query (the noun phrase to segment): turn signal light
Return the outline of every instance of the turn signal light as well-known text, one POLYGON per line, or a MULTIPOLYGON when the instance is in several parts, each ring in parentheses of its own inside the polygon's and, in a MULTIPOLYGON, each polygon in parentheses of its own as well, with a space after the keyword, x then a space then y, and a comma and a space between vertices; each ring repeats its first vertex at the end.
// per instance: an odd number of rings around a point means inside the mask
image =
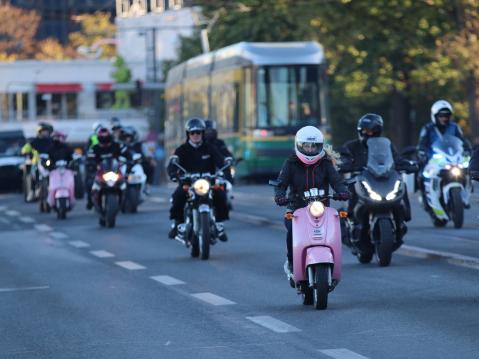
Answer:
POLYGON ((294 218, 294 214, 290 212, 286 212, 288 213, 285 213, 284 218, 288 220, 292 220, 294 218))
POLYGON ((340 211, 339 214, 340 218, 347 218, 348 216, 348 212, 344 211, 340 211))
POLYGON ((187 192, 188 191, 190 186, 188 185, 183 185, 182 187, 183 191, 187 192))

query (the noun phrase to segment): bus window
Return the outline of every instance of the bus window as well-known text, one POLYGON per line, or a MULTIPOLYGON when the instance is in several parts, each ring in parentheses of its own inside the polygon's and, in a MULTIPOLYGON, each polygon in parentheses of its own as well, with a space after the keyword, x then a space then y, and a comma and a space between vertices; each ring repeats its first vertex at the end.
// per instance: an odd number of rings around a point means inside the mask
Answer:
POLYGON ((318 124, 320 119, 319 102, 319 87, 318 66, 312 65, 292 65, 290 66, 266 66, 258 68, 257 77, 257 100, 258 108, 257 112, 258 116, 257 127, 294 127, 303 126, 307 124, 318 124))

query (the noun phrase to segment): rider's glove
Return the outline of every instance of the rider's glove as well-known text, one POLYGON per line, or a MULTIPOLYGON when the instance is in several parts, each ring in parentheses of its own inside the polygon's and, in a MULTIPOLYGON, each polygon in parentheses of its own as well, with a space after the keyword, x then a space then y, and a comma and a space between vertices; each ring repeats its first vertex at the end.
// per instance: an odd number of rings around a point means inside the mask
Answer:
POLYGON ((276 204, 279 206, 284 206, 288 204, 289 203, 289 199, 284 195, 276 195, 274 199, 276 204))
POLYGON ((425 164, 427 161, 427 156, 425 152, 423 151, 419 151, 417 155, 418 159, 419 162, 425 164))
POLYGON ((339 200, 345 201, 350 199, 350 193, 348 192, 341 192, 337 193, 335 197, 339 200))

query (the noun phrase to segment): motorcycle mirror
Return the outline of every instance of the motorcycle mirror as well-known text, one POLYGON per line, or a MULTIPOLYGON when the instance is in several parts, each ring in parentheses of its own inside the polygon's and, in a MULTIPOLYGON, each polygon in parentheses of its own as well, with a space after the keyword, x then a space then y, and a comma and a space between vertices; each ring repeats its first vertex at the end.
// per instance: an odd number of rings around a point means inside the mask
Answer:
POLYGON ((136 153, 134 154, 133 154, 132 158, 134 159, 132 160, 136 160, 134 161, 141 159, 141 154, 137 153, 136 153))
POLYGON ((269 180, 268 184, 272 186, 275 186, 276 187, 280 185, 280 181, 276 180, 269 180))
POLYGON ((319 192, 317 188, 313 188, 309 190, 310 194, 312 197, 316 197, 318 196, 318 192, 319 192))
POLYGON ((306 198, 310 198, 311 196, 310 192, 309 191, 305 191, 304 193, 304 197, 306 198))

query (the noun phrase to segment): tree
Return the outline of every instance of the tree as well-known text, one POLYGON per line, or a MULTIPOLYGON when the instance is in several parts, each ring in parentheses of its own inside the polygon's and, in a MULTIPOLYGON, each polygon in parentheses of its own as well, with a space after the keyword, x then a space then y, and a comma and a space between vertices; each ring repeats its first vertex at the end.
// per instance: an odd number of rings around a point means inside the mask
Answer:
POLYGON ((35 59, 40 60, 65 60, 75 58, 77 55, 75 50, 70 46, 64 46, 57 40, 52 38, 48 38, 40 42, 36 45, 37 50, 35 54, 35 59))
POLYGON ((82 48, 90 50, 101 49, 100 58, 108 59, 114 57, 116 54, 116 48, 113 40, 115 37, 116 31, 116 27, 110 20, 110 13, 96 12, 93 14, 86 14, 75 17, 80 23, 81 27, 80 31, 71 33, 69 36, 69 44, 78 50, 82 48))
MULTIPOLYGON (((115 79, 116 83, 128 83, 131 79, 131 71, 127 66, 125 60, 121 56, 117 56, 114 63, 115 70, 112 74, 113 79, 115 79)), ((115 103, 112 107, 116 109, 130 108, 130 101, 128 92, 124 90, 116 90, 115 93, 115 103)))
POLYGON ((25 10, 8 5, 0 5, 0 36, 0 58, 10 60, 32 58, 35 52, 35 42, 34 38, 37 30, 40 19, 39 15, 34 11, 25 10))

